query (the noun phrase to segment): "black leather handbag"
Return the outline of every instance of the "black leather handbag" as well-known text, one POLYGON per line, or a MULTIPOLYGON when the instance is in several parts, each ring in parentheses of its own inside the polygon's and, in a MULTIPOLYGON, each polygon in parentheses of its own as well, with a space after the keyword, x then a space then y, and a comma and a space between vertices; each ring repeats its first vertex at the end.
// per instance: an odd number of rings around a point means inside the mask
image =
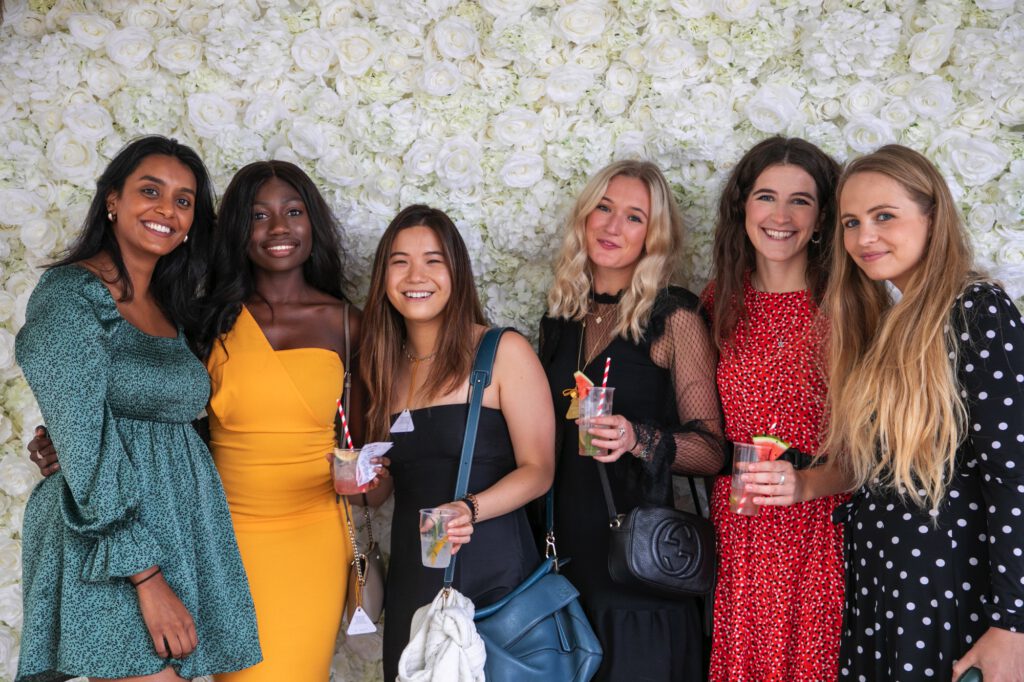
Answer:
MULTIPOLYGON (((610 576, 614 582, 669 598, 701 597, 710 593, 714 588, 716 569, 714 527, 707 518, 671 507, 652 506, 635 508, 626 514, 616 513, 605 465, 599 462, 599 474, 609 515, 610 537, 608 564, 610 576)), ((700 511, 700 503, 693 480, 689 479, 696 507, 700 511)))

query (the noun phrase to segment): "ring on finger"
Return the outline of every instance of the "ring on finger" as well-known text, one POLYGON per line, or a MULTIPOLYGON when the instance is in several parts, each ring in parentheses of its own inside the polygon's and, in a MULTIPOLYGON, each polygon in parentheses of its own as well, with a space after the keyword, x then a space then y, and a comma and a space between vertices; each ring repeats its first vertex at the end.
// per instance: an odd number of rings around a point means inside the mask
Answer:
POLYGON ((782 486, 785 480, 785 473, 780 473, 780 479, 778 483, 778 486, 782 486))
POLYGON ((626 431, 625 427, 619 425, 618 430, 618 436, 620 440, 624 438, 626 431))

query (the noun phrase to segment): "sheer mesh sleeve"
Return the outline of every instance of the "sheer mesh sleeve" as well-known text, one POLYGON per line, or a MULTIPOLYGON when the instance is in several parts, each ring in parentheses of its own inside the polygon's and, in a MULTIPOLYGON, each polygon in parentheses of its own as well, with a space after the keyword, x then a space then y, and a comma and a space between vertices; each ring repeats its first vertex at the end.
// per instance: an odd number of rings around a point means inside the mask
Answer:
POLYGON ((657 428, 651 425, 635 424, 641 446, 647 443, 658 460, 666 459, 671 462, 673 473, 688 475, 713 475, 721 469, 724 459, 724 441, 721 407, 716 384, 717 357, 705 322, 697 310, 678 308, 665 318, 663 331, 654 339, 651 349, 651 360, 659 366, 668 369, 671 374, 680 426, 669 429, 657 428))

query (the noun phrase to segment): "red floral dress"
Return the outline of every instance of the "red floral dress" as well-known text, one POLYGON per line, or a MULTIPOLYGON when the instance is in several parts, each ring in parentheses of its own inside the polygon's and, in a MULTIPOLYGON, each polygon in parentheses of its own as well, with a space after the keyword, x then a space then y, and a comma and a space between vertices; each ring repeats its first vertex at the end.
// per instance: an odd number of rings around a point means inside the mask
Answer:
MULTIPOLYGON (((730 476, 718 476, 713 489, 711 514, 718 533, 719 569, 714 608, 714 626, 710 673, 711 681, 820 681, 836 679, 843 601, 842 527, 832 523, 831 513, 847 496, 822 498, 790 507, 764 506, 757 517, 734 514, 728 508, 730 476)), ((805 453, 816 454, 822 432, 826 386, 822 365, 823 338, 816 323, 817 307, 808 292, 770 293, 756 291, 745 281, 746 322, 738 324, 733 345, 722 351, 716 377, 724 411, 726 437, 733 442, 748 442, 757 434, 775 435, 805 453)))

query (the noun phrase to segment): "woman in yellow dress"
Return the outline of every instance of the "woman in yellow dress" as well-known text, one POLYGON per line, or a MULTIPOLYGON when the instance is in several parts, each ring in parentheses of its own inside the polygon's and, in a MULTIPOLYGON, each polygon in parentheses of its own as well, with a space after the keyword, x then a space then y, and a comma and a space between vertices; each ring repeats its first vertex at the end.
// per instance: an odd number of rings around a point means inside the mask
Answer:
MULTIPOLYGON (((341 620, 352 552, 325 455, 335 447, 334 416, 346 373, 353 369, 344 366, 346 315, 353 354, 358 347, 361 312, 348 304, 342 291, 341 250, 332 214, 310 178, 294 164, 280 161, 250 163, 237 172, 223 195, 218 222, 219 233, 212 251, 201 329, 191 340, 194 352, 205 361, 210 374, 209 445, 224 486, 237 540, 255 605, 263 662, 243 671, 215 676, 218 682, 327 682, 341 620)), ((29 448, 45 475, 57 470, 56 455, 46 438, 37 438, 29 448)), ((351 429, 361 435, 362 406, 358 389, 351 397, 351 429)))

